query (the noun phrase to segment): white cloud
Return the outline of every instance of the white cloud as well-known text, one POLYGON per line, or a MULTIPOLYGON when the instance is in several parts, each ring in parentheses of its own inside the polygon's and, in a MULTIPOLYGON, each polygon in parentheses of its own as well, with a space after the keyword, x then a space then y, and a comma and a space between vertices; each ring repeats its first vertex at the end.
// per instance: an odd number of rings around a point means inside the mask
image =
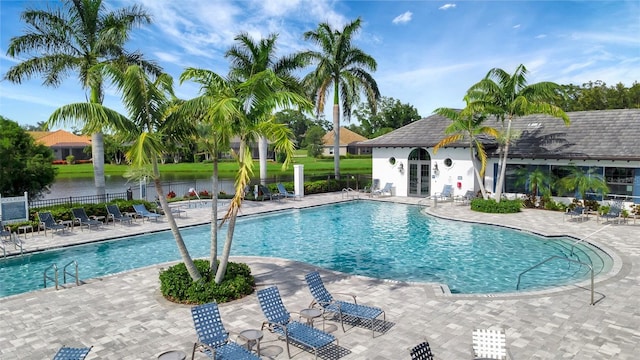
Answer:
POLYGON ((540 34, 534 37, 537 39, 542 39, 547 37, 547 35, 545 34, 540 34))
POLYGON ((440 10, 448 10, 452 8, 455 8, 456 6, 456 4, 451 3, 447 3, 449 4, 446 4, 438 8, 440 10))
POLYGON ((412 19, 412 12, 408 11, 394 18, 392 22, 395 24, 401 24, 410 22, 412 19))
POLYGON ((513 28, 516 29, 520 28, 522 26, 519 24, 515 25, 514 24, 513 28))

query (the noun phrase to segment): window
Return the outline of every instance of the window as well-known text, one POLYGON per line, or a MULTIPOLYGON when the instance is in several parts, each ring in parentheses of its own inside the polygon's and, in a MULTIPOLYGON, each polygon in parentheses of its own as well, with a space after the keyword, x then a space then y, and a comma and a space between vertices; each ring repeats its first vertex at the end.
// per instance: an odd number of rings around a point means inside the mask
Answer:
POLYGON ((609 193, 619 195, 633 195, 634 169, 630 168, 606 167, 605 170, 605 180, 609 189, 609 193))

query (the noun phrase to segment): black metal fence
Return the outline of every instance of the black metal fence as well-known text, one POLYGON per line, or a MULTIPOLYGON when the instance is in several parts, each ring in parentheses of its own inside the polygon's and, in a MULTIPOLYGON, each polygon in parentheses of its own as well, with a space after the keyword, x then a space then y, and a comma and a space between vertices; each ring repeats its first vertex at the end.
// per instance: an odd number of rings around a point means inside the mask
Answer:
POLYGON ((52 206, 63 205, 67 205, 72 206, 72 204, 96 204, 105 202, 109 202, 118 199, 127 199, 127 192, 122 192, 118 193, 106 194, 101 196, 95 195, 70 197, 50 199, 34 200, 29 202, 29 208, 38 208, 52 206))

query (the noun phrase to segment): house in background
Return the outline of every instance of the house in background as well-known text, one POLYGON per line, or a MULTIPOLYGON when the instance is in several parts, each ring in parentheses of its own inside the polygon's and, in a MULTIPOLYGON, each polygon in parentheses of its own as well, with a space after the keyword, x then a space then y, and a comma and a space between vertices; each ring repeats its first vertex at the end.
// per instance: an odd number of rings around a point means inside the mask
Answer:
POLYGON ((91 155, 84 153, 84 148, 91 145, 91 138, 87 136, 78 135, 62 130, 58 130, 53 132, 37 131, 33 131, 29 132, 36 142, 45 145, 53 150, 54 160, 66 160, 66 156, 73 155, 76 160, 91 160, 91 155))
MULTIPOLYGON (((622 199, 628 202, 640 203, 640 148, 637 143, 640 138, 640 109, 623 109, 619 110, 586 111, 567 113, 572 123, 566 127, 561 119, 543 115, 532 115, 514 119, 511 128, 520 135, 511 145, 508 154, 504 192, 508 194, 528 193, 527 185, 518 178, 518 173, 539 169, 548 174, 559 178, 568 175, 567 167, 576 166, 586 173, 591 171, 603 176, 610 190, 608 197, 622 199)), ((432 115, 374 139, 363 142, 359 145, 372 148, 372 177, 382 184, 389 182, 394 184, 393 195, 427 197, 442 191, 445 185, 453 185, 455 195, 464 195, 469 189, 477 193, 479 186, 473 171, 472 157, 468 142, 452 143, 434 153, 433 149, 445 136, 445 129, 452 121, 439 115, 432 115)), ((489 192, 495 193, 498 177, 500 157, 495 139, 486 139, 485 143, 488 159, 485 175, 482 181, 489 192)), ((554 194, 559 200, 573 198, 576 194, 554 194)), ((488 121, 488 125, 498 128, 500 123, 488 121)))
MULTIPOLYGON (((339 155, 347 155, 345 154, 358 155, 371 154, 371 148, 367 147, 360 147, 358 143, 368 140, 367 138, 352 131, 346 128, 342 127, 340 129, 340 151, 339 155)), ((323 147, 323 151, 322 155, 327 156, 333 156, 334 152, 335 135, 333 131, 329 131, 322 137, 323 147)))

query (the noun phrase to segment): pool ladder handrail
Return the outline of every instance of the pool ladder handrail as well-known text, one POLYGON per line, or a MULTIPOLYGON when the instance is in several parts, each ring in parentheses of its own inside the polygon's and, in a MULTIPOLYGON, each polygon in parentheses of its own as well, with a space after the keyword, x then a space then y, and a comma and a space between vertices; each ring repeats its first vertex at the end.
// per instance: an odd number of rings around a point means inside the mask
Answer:
MULTIPOLYGON (((78 273, 78 264, 76 260, 73 260, 67 264, 63 268, 63 284, 67 284, 67 274, 71 277, 75 278, 75 282, 78 287, 80 285, 78 273), (67 269, 70 265, 74 265, 75 269, 75 274, 67 271, 67 269)), ((54 281, 56 290, 60 289, 59 288, 58 271, 58 266, 54 263, 45 269, 43 277, 44 279, 44 288, 48 287, 47 286, 47 279, 53 281, 54 281), (47 272, 51 269, 55 270, 54 271, 54 277, 49 276, 47 272)))
MULTIPOLYGON (((14 246, 14 249, 20 249, 20 253, 22 256, 23 252, 23 246, 22 242, 16 234, 12 233, 10 235, 10 239, 14 246)), ((6 247, 3 241, 0 241, 0 248, 2 249, 3 253, 3 257, 7 257, 6 251, 6 247)))
POLYGON ((352 197, 353 199, 358 198, 359 198, 359 191, 357 191, 349 187, 347 188, 343 188, 342 191, 342 199, 352 197))
POLYGON ((516 290, 519 290, 522 275, 544 264, 549 261, 553 260, 557 258, 563 260, 580 264, 586 266, 590 269, 591 277, 591 291, 590 295, 591 295, 590 305, 595 305, 594 300, 594 272, 593 267, 589 264, 576 260, 571 259, 555 255, 533 266, 522 272, 518 275, 518 279, 517 283, 516 290))
POLYGON ((574 254, 574 249, 577 244, 582 242, 584 241, 593 235, 594 235, 599 232, 612 225, 613 224, 609 224, 605 226, 604 226, 583 238, 576 241, 571 245, 571 251, 570 256, 573 256, 574 254))

